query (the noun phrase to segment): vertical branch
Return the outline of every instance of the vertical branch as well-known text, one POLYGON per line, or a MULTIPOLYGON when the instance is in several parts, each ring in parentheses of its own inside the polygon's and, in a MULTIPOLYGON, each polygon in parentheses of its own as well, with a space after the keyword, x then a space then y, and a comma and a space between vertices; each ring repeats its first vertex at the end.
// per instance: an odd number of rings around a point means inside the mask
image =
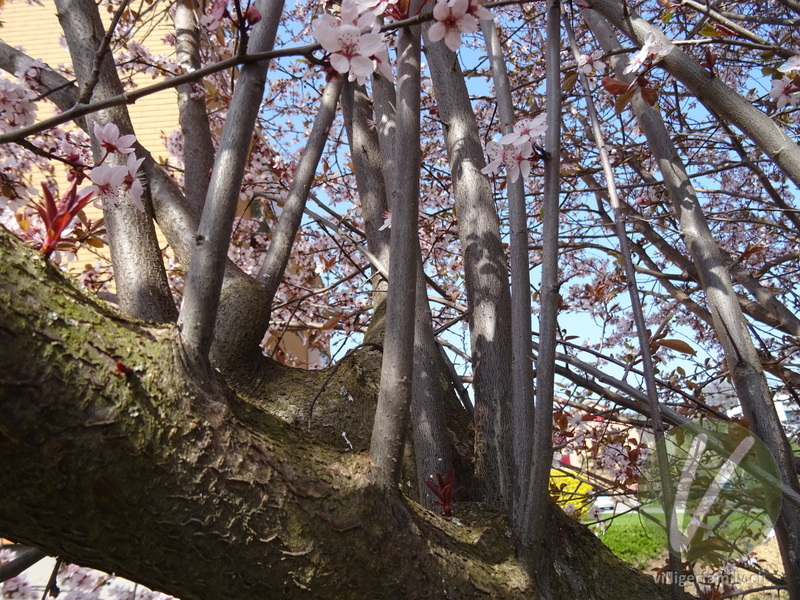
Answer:
POLYGON ((522 544, 530 552, 534 569, 538 562, 545 532, 549 494, 549 478, 552 462, 552 416, 556 343, 558 334, 557 317, 559 308, 558 267, 561 101, 560 66, 560 0, 548 0, 546 12, 546 93, 547 127, 545 138, 543 209, 541 305, 539 324, 539 348, 537 360, 536 396, 532 466, 526 499, 525 512, 522 519, 522 544))
MULTIPOLYGON (((177 315, 164 268, 153 222, 151 203, 145 202, 147 212, 142 212, 127 198, 120 203, 105 208, 104 213, 119 305, 122 312, 138 318, 160 322, 174 321, 177 315)), ((111 56, 102 51, 102 41, 107 38, 97 5, 89 0, 56 0, 58 17, 66 38, 77 79, 84 85, 83 93, 90 93, 93 100, 119 95, 123 90, 111 56)), ((103 110, 86 117, 87 132, 91 132, 95 123, 115 122, 123 134, 132 134, 133 130, 126 107, 116 107, 103 110)), ((112 154, 105 163, 109 165, 123 165, 127 160, 112 154)), ((93 139, 93 152, 96 159, 106 154, 93 139)))
POLYGON ((411 411, 415 461, 421 505, 432 510, 435 499, 425 483, 437 473, 447 473, 452 465, 450 442, 447 432, 441 376, 442 362, 440 352, 434 337, 431 311, 428 299, 421 254, 417 245, 416 299, 414 323, 414 362, 411 411))
MULTIPOLYGON (((525 504, 525 482, 530 469, 533 427, 533 370, 531 356, 532 326, 531 311, 530 273, 527 214, 524 181, 521 177, 514 181, 507 181, 510 235, 512 362, 511 368, 512 386, 513 443, 514 447, 513 508, 512 512, 515 527, 519 528, 522 508, 525 504)), ((492 71, 497 108, 503 133, 510 133, 513 129, 515 115, 509 80, 501 44, 493 21, 484 19, 481 23, 492 71)))
MULTIPOLYGON (((197 93, 203 91, 202 83, 192 83, 178 86, 179 121, 183 137, 184 187, 187 201, 197 215, 201 215, 207 192, 209 179, 214 164, 214 150, 204 96, 197 93)), ((176 34, 176 60, 189 71, 200 68, 200 40, 195 11, 187 5, 187 0, 179 0, 175 6, 174 23, 176 34)))
POLYGON ((268 305, 270 305, 281 281, 287 265, 311 187, 314 181, 316 170, 328 139, 329 130, 335 118, 338 99, 341 93, 343 82, 342 77, 334 76, 327 84, 320 100, 320 105, 305 147, 298 165, 278 223, 273 232, 266 255, 257 275, 257 280, 266 286, 268 305))
MULTIPOLYGON (((383 214, 388 208, 386 182, 382 169, 389 160, 385 155, 388 151, 380 145, 378 130, 369 128, 367 121, 376 118, 369 106, 369 100, 362 86, 349 81, 344 83, 342 95, 342 105, 345 125, 354 167, 367 244, 370 252, 374 255, 385 265, 389 264, 389 229, 380 230, 384 223, 383 214)), ((391 87, 392 84, 380 76, 374 80, 374 87, 378 88, 378 79, 391 87)))
MULTIPOLYGON (((450 449, 447 436, 440 376, 440 355, 434 339, 431 315, 419 249, 417 249, 416 301, 414 323, 414 359, 412 387, 411 418, 414 441, 414 455, 421 503, 428 508, 433 508, 433 496, 423 481, 438 472, 445 473, 451 468, 450 449)), ((390 264, 388 239, 389 229, 379 230, 383 222, 382 213, 387 209, 386 192, 383 173, 388 161, 383 159, 384 151, 379 147, 378 132, 366 126, 366 121, 373 116, 367 104, 368 100, 361 87, 347 81, 342 102, 365 225, 365 233, 369 250, 384 264, 390 264)), ((380 324, 385 322, 385 310, 380 309, 385 297, 385 284, 382 279, 373 288, 374 315, 369 334, 379 336, 380 324)), ((388 95, 390 84, 384 78, 379 78, 385 85, 384 95, 388 95)), ((382 129, 381 136, 390 133, 382 129)))
MULTIPOLYGON (((614 224, 626 279, 626 285, 631 303, 631 309, 640 349, 641 366, 654 434, 658 459, 660 485, 665 492, 662 496, 664 515, 671 515, 673 509, 672 496, 670 491, 673 487, 669 470, 669 460, 665 444, 657 444, 664 436, 665 427, 660 410, 656 380, 650 345, 650 337, 644 316, 637 283, 637 274, 633 263, 630 246, 626 230, 625 217, 617 191, 613 172, 597 112, 590 90, 588 76, 578 69, 579 80, 583 89, 594 141, 598 150, 605 179, 608 196, 614 215, 614 224)), ((679 584, 680 559, 677 554, 669 552, 669 560, 673 593, 677 596, 679 584)), ((565 16, 565 27, 576 64, 580 55, 571 26, 565 16)))
MULTIPOLYGON (((389 265, 389 229, 383 228, 384 214, 388 209, 387 179, 384 174, 387 162, 389 149, 380 143, 378 130, 368 126, 368 121, 373 120, 377 122, 378 118, 371 108, 369 99, 363 87, 351 82, 345 82, 342 93, 342 108, 356 182, 368 249, 382 265, 389 265)), ((382 330, 385 318, 385 298, 387 287, 387 282, 380 273, 376 273, 377 280, 373 280, 372 298, 373 314, 366 337, 371 339, 374 333, 382 330)), ((391 87, 393 96, 394 85, 382 77, 375 77, 373 85, 375 91, 381 84, 391 87)))
MULTIPOLYGON (((230 236, 243 174, 248 155, 255 122, 263 95, 269 60, 245 65, 241 70, 221 138, 198 231, 194 239, 183 301, 178 322, 185 345, 196 358, 205 358, 210 350, 224 273, 230 236)), ((248 49, 255 53, 269 50, 273 47, 283 6, 283 0, 260 0, 255 3, 263 18, 253 28, 248 49)))
POLYGON ((425 47, 440 119, 442 123, 453 185, 453 193, 458 221, 458 232, 464 256, 464 277, 470 312, 469 319, 476 429, 475 434, 476 476, 485 500, 510 512, 511 504, 512 445, 507 442, 512 439, 511 390, 511 315, 507 263, 501 244, 498 218, 490 182, 481 170, 485 165, 483 149, 465 80, 457 56, 442 42, 429 42, 426 37, 432 23, 425 23, 422 28, 426 39, 425 47))
POLYGON ((397 484, 401 472, 402 458, 411 401, 411 380, 413 375, 414 329, 411 325, 414 319, 416 266, 419 254, 418 219, 420 144, 420 29, 416 26, 402 29, 398 41, 398 87, 396 155, 407 168, 396 171, 390 244, 389 288, 387 300, 386 330, 379 397, 370 445, 370 456, 379 468, 379 476, 386 485, 397 484))

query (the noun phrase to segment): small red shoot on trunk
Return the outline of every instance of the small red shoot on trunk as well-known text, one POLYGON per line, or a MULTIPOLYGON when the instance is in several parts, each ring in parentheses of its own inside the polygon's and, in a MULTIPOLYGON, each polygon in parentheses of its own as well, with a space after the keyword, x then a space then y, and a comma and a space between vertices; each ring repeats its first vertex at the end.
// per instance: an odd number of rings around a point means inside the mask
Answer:
POLYGON ((443 510, 444 515, 448 517, 452 514, 452 505, 454 497, 458 492, 464 489, 464 485, 454 485, 454 469, 451 468, 447 475, 443 478, 441 474, 437 472, 436 476, 438 484, 431 481, 424 482, 427 486, 439 500, 434 502, 434 506, 441 506, 443 510))

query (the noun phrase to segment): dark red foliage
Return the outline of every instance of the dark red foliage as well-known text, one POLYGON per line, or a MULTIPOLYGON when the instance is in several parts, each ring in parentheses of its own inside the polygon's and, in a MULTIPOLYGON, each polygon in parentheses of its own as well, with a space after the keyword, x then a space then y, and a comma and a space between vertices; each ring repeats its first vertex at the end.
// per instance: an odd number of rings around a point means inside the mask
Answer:
POLYGON ((441 506, 445 516, 451 516, 452 510, 452 505, 455 495, 460 491, 464 489, 463 485, 454 486, 454 469, 451 468, 444 479, 441 474, 437 472, 436 476, 438 484, 431 481, 425 481, 427 486, 440 500, 434 502, 434 506, 441 506))
POLYGON ((49 256, 56 248, 63 232, 76 216, 94 197, 94 192, 88 189, 79 193, 77 191, 77 186, 80 178, 75 178, 61 200, 57 204, 47 185, 43 183, 42 187, 44 194, 44 206, 38 204, 34 205, 47 229, 41 251, 45 256, 49 256))

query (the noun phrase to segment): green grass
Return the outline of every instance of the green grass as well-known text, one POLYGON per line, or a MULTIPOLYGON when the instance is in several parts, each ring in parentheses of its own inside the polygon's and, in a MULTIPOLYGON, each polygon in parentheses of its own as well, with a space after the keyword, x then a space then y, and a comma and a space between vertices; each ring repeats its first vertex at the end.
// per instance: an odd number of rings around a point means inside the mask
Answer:
POLYGON ((664 540, 658 536, 658 526, 642 518, 636 513, 629 513, 617 517, 611 521, 607 530, 600 538, 617 556, 639 568, 645 567, 650 561, 665 554, 664 540))

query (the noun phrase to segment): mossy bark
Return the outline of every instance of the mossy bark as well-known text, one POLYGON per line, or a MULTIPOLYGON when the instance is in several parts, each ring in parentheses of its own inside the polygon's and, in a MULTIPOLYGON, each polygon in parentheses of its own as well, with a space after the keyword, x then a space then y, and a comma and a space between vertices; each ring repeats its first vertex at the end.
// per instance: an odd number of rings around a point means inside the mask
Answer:
MULTIPOLYGON (((451 522, 421 508, 396 490, 385 491, 373 483, 372 466, 361 450, 367 444, 356 424, 368 416, 357 412, 373 401, 377 362, 368 353, 343 368, 315 410, 310 434, 303 418, 294 425, 269 413, 269 402, 248 400, 233 393, 215 371, 193 372, 183 360, 175 329, 128 320, 84 294, 47 263, 0 230, 0 536, 31 544, 71 561, 113 572, 182 598, 424 598, 537 598, 532 581, 517 562, 504 518, 480 505, 463 503, 451 522), (327 422, 334 400, 353 409, 327 422), (338 424, 353 420, 347 434, 354 449, 346 448, 338 424)), ((614 558, 587 530, 554 509, 547 541, 548 573, 541 573, 557 598, 667 598, 667 591, 614 558)), ((276 368, 261 380, 275 399, 275 412, 304 414, 327 374, 276 368)))

